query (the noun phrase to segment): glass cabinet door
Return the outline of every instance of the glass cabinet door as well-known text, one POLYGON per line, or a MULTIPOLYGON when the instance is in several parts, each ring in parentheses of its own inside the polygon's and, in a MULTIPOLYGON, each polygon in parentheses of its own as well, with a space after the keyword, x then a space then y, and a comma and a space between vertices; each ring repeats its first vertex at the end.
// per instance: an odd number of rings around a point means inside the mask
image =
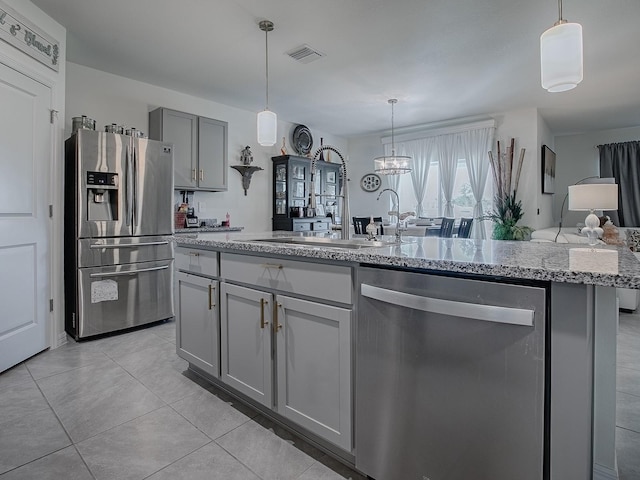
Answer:
POLYGON ((275 176, 275 215, 287 215, 287 170, 285 164, 276 165, 275 176))

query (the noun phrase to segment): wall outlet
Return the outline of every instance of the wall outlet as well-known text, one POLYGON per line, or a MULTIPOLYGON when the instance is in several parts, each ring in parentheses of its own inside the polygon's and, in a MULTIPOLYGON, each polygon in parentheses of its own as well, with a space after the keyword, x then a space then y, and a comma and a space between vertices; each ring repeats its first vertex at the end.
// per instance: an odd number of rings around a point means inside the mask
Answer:
POLYGON ((198 204, 198 211, 199 213, 205 211, 206 209, 206 203, 201 201, 199 201, 198 204))

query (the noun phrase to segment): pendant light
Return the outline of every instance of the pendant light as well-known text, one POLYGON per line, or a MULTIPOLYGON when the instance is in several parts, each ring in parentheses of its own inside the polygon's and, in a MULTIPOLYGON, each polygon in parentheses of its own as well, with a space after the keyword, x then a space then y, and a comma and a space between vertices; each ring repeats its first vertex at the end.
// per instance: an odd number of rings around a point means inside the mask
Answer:
POLYGON ((265 32, 265 43, 266 99, 266 104, 265 109, 257 114, 257 139, 259 144, 263 146, 272 146, 276 144, 277 130, 277 115, 273 112, 269 110, 269 86, 268 63, 268 32, 273 30, 274 26, 273 22, 267 20, 259 21, 259 28, 265 32))
POLYGON ((392 115, 391 116, 391 134, 392 140, 391 151, 391 155, 374 158, 374 169, 376 173, 387 175, 397 175, 411 172, 412 168, 412 158, 408 156, 396 155, 394 139, 394 106, 397 102, 397 99, 389 99, 388 102, 391 106, 392 115))
POLYGON ((558 0, 559 14, 559 20, 550 28, 543 33, 540 38, 541 68, 541 86, 550 92, 562 92, 575 88, 583 79, 583 59, 582 26, 577 23, 570 23, 562 17, 562 0, 558 0))

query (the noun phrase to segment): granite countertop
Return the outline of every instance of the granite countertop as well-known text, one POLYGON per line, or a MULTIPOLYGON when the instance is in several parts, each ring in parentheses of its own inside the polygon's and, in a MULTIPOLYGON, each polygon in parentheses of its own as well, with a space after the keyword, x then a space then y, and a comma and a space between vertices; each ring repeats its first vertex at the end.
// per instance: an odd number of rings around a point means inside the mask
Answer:
POLYGON ((175 229, 175 233, 184 233, 205 232, 237 232, 242 231, 245 227, 226 227, 218 226, 216 227, 201 227, 185 228, 175 229))
MULTIPOLYGON (((640 261, 625 247, 598 245, 594 250, 585 245, 465 239, 449 239, 434 237, 403 237, 405 243, 356 250, 330 247, 257 242, 251 240, 279 237, 306 236, 290 232, 266 232, 213 234, 189 229, 188 233, 175 235, 175 243, 180 246, 198 246, 222 249, 244 253, 260 253, 399 267, 474 274, 512 278, 632 288, 640 289, 640 261)), ((393 236, 378 237, 386 241, 393 241, 393 236)), ((334 234, 332 238, 340 238, 334 234)))

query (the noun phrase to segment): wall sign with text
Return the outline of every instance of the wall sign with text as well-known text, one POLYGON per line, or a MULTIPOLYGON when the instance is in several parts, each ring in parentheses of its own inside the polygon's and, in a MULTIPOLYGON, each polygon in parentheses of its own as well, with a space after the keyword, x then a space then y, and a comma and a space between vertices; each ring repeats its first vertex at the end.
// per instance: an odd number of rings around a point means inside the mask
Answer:
POLYGON ((59 63, 60 47, 58 42, 34 25, 28 20, 0 1, 0 38, 40 62, 57 72, 59 71, 59 63))

